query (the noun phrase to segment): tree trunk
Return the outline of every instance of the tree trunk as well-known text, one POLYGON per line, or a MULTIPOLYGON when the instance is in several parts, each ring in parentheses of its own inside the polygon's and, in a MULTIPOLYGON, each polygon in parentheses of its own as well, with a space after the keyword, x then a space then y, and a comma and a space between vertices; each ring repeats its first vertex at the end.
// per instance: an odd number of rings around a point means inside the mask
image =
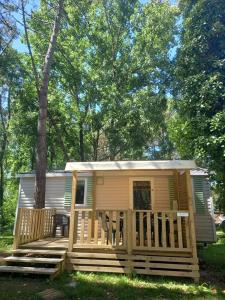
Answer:
POLYGON ((80 157, 80 161, 84 161, 84 139, 83 128, 83 124, 81 121, 79 124, 79 147, 80 157))
POLYGON ((50 71, 54 52, 60 27, 60 22, 62 14, 63 6, 63 0, 59 0, 59 4, 58 9, 54 23, 51 37, 48 49, 46 54, 44 63, 42 80, 39 93, 39 104, 38 127, 37 154, 36 155, 36 180, 35 203, 35 208, 45 208, 45 198, 46 180, 47 158, 46 128, 47 112, 47 105, 48 101, 47 99, 49 80, 50 71))
MULTIPOLYGON (((4 105, 2 99, 2 95, 0 95, 0 120, 2 128, 2 136, 1 138, 2 142, 0 146, 0 232, 4 221, 3 209, 4 199, 4 164, 7 147, 8 137, 8 131, 9 123, 11 115, 11 105, 10 88, 8 88, 7 107, 5 110, 7 109, 8 110, 4 112, 4 105)), ((10 87, 10 82, 9 85, 10 87)))

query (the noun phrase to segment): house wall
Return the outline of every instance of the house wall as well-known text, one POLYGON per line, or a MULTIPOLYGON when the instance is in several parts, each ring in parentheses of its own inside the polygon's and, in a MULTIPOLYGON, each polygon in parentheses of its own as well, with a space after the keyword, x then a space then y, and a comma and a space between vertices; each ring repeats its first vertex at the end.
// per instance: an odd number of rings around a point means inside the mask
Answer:
MULTIPOLYGON (((46 179, 46 200, 45 204, 46 208, 56 208, 58 213, 67 214, 69 214, 69 210, 64 207, 65 181, 66 177, 50 177, 46 179)), ((19 207, 32 208, 34 204, 34 187, 35 181, 34 177, 23 177, 20 181, 20 190, 19 203, 19 207)))
POLYGON ((144 177, 152 179, 152 205, 154 210, 170 210, 169 178, 174 174, 170 171, 137 171, 96 171, 96 209, 127 209, 130 207, 131 195, 131 179, 138 178, 144 178, 144 177))
MULTIPOLYGON (((171 204, 177 200, 173 185, 171 186, 170 182, 174 177, 172 171, 103 171, 105 172, 96 171, 96 176, 95 185, 96 189, 95 193, 96 205, 96 209, 128 209, 130 201, 130 179, 135 177, 151 177, 154 183, 152 187, 153 207, 154 210, 171 210, 171 204)), ((206 177, 203 177, 203 189, 205 208, 205 213, 203 214, 195 213, 195 224, 197 241, 202 242, 212 242, 216 239, 213 215, 213 208, 212 199, 210 193, 210 187, 206 177)), ((56 176, 52 177, 47 177, 46 192, 46 208, 56 208, 58 213, 66 214, 69 215, 70 206, 65 206, 65 195, 66 177, 61 176, 59 177, 56 176)), ((21 177, 20 184, 19 207, 23 207, 32 208, 34 204, 34 177, 21 177)), ((179 200, 180 204, 178 209, 187 209, 187 204, 185 200, 185 185, 183 177, 180 183, 179 200)), ((88 191, 88 204, 91 209, 92 205, 92 180, 89 180, 90 185, 88 191)), ((193 192, 194 204, 195 208, 195 195, 193 192)))
POLYGON ((213 203, 211 195, 210 186, 207 176, 192 176, 193 192, 194 206, 195 216, 196 238, 198 242, 216 242, 216 231, 214 218, 214 214, 213 203), (202 185, 196 185, 196 178, 198 178, 198 184, 200 183, 202 185), (198 202, 202 199, 202 203, 198 202))

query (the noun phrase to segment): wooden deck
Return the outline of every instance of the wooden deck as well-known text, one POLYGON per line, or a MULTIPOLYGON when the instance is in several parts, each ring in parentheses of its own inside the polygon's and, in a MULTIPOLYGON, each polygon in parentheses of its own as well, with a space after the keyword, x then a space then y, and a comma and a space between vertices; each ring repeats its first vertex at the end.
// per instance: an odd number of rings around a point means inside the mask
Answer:
POLYGON ((21 245, 20 244, 20 248, 29 249, 61 249, 65 250, 68 249, 68 238, 60 238, 46 237, 48 238, 41 239, 34 241, 21 245))

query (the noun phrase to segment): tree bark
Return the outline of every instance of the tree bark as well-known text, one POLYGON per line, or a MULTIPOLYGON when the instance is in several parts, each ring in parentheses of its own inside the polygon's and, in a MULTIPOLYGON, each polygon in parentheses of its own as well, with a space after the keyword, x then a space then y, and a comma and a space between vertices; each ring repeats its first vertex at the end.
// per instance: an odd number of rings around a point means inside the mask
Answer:
MULTIPOLYGON (((3 204, 4 204, 4 165, 5 156, 7 148, 8 138, 8 134, 7 136, 8 131, 9 123, 11 115, 11 105, 10 88, 8 88, 7 107, 7 111, 4 112, 4 105, 2 101, 2 95, 0 95, 0 120, 2 128, 2 139, 1 137, 2 142, 0 146, 0 233, 2 227, 4 223, 3 204)), ((9 85, 10 87, 10 82, 9 85)))
POLYGON ((62 16, 63 8, 63 0, 59 0, 58 10, 56 16, 53 26, 52 34, 47 52, 45 58, 42 76, 42 79, 39 92, 39 104, 38 127, 37 152, 36 155, 36 180, 35 203, 35 208, 45 208, 45 197, 46 181, 47 159, 47 154, 46 131, 47 109, 47 105, 48 101, 47 96, 48 92, 49 78, 52 61, 57 39, 58 34, 60 29, 60 21, 62 16))
POLYGON ((80 157, 80 161, 84 161, 84 139, 83 128, 83 124, 81 121, 79 124, 79 147, 80 157))

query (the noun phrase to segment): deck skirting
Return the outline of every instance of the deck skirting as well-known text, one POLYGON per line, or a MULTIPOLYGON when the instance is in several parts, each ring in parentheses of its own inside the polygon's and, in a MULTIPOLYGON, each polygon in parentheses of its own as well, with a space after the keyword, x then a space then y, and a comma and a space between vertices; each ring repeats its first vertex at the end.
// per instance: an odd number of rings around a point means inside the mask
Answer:
POLYGON ((68 270, 72 270, 86 272, 101 272, 112 273, 135 274, 154 275, 167 276, 188 277, 193 278, 196 282, 199 278, 199 270, 198 261, 189 255, 178 257, 180 256, 170 256, 170 254, 162 256, 156 255, 144 255, 140 253, 131 255, 118 253, 110 253, 76 252, 67 252, 67 266, 68 270))

